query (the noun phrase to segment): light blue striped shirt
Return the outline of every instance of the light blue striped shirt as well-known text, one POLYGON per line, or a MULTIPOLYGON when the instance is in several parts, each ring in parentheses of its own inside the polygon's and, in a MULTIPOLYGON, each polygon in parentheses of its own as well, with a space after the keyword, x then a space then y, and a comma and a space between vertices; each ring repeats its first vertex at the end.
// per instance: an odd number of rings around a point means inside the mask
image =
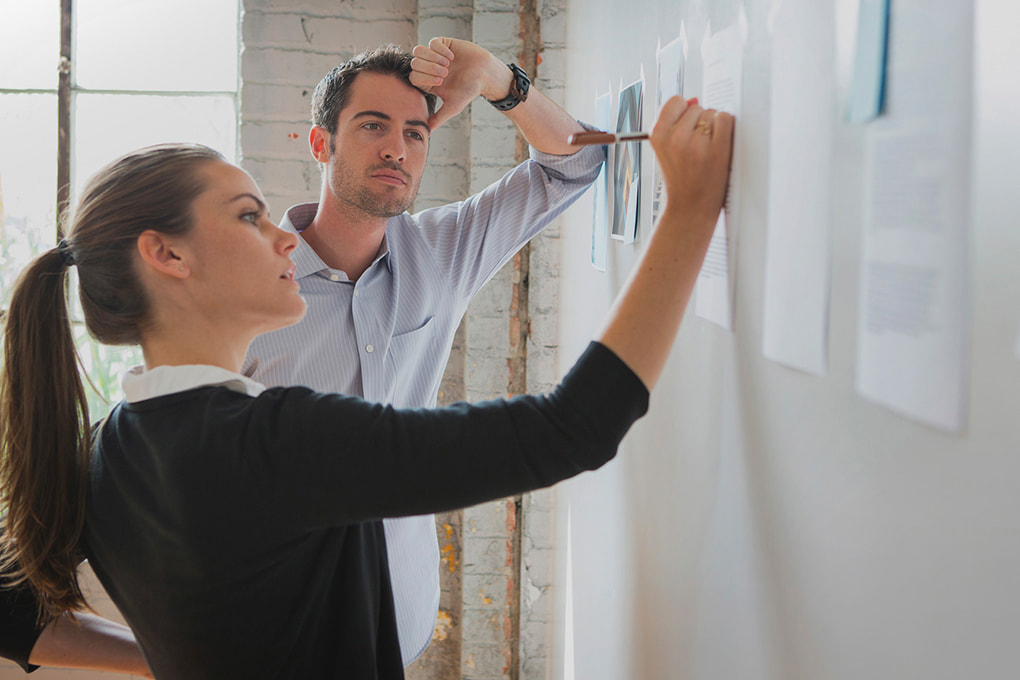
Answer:
MULTIPOLYGON (((258 337, 249 350, 243 373, 268 386, 303 385, 324 392, 338 392, 406 408, 434 407, 456 328, 473 296, 529 240, 563 212, 593 182, 605 157, 605 147, 591 146, 571 156, 554 156, 531 149, 531 160, 522 163, 497 182, 464 201, 389 219, 378 257, 355 283, 342 271, 329 268, 302 238, 292 256, 308 312, 300 324, 258 337)), ((423 652, 431 640, 440 596, 438 573, 439 552, 433 515, 385 520, 385 532, 403 662, 408 665, 423 652)), ((292 206, 281 222, 281 228, 301 232, 316 215, 317 203, 292 206)))

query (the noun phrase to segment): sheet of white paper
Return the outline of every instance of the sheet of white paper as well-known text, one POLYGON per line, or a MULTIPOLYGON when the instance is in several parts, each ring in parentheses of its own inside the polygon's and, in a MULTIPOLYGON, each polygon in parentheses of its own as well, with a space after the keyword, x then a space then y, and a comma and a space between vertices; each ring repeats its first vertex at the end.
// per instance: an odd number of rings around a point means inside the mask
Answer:
POLYGON ((969 218, 973 39, 973 1, 934 3, 923 0, 897 0, 891 10, 885 115, 870 125, 865 151, 864 241, 859 302, 857 388, 861 394, 901 414, 942 429, 958 431, 965 427, 968 401, 971 279, 969 218))
MULTIPOLYGON (((685 30, 682 23, 680 36, 657 50, 657 69, 655 119, 657 119, 662 106, 670 97, 683 94, 683 71, 687 48, 685 30)), ((659 216, 665 205, 666 197, 661 173, 657 161, 653 167, 653 194, 651 216, 651 223, 653 227, 657 224, 659 216)))
POLYGON ((765 264, 763 353, 767 358, 822 377, 827 371, 827 360, 830 272, 830 172, 836 111, 835 90, 835 21, 831 3, 819 3, 815 0, 786 0, 776 16, 772 46, 768 216, 765 264))
POLYGON ((1016 354, 1018 359, 1020 359, 1020 333, 1018 333, 1017 342, 1016 341, 1015 352, 1016 354))
MULTIPOLYGON (((704 39, 702 44, 703 76, 703 92, 699 99, 701 106, 731 113, 739 119, 742 106, 743 51, 748 29, 746 17, 742 8, 735 24, 704 39)), ((738 214, 739 186, 740 126, 736 125, 734 136, 732 169, 726 203, 727 221, 732 231, 738 214)))
MULTIPOLYGON (((696 294, 695 313, 728 329, 733 329, 733 302, 735 291, 735 261, 739 196, 740 152, 741 132, 738 124, 734 133, 732 165, 724 215, 718 222, 706 262, 699 274, 696 294), (718 257, 718 248, 726 248, 725 257, 718 257), (724 294, 719 293, 724 286, 724 294)), ((703 73, 703 91, 700 100, 702 106, 728 112, 740 119, 742 92, 743 50, 748 28, 746 17, 741 9, 737 23, 711 36, 706 36, 702 43, 703 73)))
MULTIPOLYGON (((607 264, 607 252, 608 248, 611 198, 610 193, 609 170, 612 166, 613 158, 612 154, 614 145, 609 145, 609 156, 601 168, 598 176, 595 181, 591 255, 591 261, 594 267, 601 271, 605 271, 607 264)), ((611 89, 604 94, 595 97, 595 112, 593 125, 600 130, 606 131, 610 130, 612 118, 611 99, 611 89)))
POLYGON ((729 283, 728 242, 726 212, 721 210, 705 259, 698 277, 695 301, 695 314, 712 322, 731 331, 733 322, 731 289, 729 283))

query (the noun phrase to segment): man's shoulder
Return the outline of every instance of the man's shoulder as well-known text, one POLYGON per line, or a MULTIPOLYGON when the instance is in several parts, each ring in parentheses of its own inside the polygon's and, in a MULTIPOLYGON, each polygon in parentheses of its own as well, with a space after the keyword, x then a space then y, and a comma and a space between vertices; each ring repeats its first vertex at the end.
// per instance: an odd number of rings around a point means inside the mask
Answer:
POLYGON ((456 216, 456 204, 447 204, 426 208, 413 214, 406 212, 388 219, 386 230, 387 247, 391 252, 397 249, 418 250, 417 246, 427 246, 427 234, 430 229, 446 221, 450 215, 456 216))

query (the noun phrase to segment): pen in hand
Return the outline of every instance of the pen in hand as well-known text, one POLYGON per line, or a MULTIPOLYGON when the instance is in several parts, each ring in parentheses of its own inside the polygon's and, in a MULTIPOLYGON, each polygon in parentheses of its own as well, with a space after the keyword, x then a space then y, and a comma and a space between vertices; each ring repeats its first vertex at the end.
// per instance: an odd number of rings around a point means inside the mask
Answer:
POLYGON ((589 145, 603 145, 645 140, 649 139, 649 133, 640 131, 613 133, 595 131, 595 132, 572 133, 568 138, 568 144, 576 146, 589 145))
MULTIPOLYGON (((642 131, 636 131, 612 133, 599 131, 587 131, 580 133, 576 133, 569 135, 567 140, 568 144, 575 146, 616 144, 628 142, 641 141, 649 139, 650 133, 642 131)), ((689 100, 689 105, 698 105, 698 98, 696 97, 689 100)))

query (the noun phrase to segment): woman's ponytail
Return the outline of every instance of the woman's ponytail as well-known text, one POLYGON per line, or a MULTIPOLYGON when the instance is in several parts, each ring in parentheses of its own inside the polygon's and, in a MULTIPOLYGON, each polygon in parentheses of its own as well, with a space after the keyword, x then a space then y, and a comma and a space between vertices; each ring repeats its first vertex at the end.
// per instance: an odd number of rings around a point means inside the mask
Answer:
POLYGON ((81 379, 66 298, 68 267, 74 263, 73 248, 63 241, 60 246, 38 257, 19 277, 3 324, 3 366, 0 375, 0 493, 5 511, 0 569, 7 584, 29 583, 39 595, 45 618, 86 607, 76 571, 82 558, 78 543, 83 528, 90 441, 90 422, 85 390, 81 379))
POLYGON ((4 324, 4 362, 0 379, 0 498, 6 511, 0 541, 0 576, 8 583, 29 583, 36 590, 47 616, 86 608, 76 571, 82 557, 79 541, 83 531, 90 450, 90 420, 66 303, 67 269, 77 265, 80 302, 88 332, 101 343, 116 345, 139 344, 150 313, 150 302, 136 272, 137 239, 145 230, 184 235, 194 226, 193 203, 206 186, 200 169, 207 163, 224 161, 219 153, 201 145, 169 144, 143 149, 123 156, 97 173, 84 187, 70 223, 69 240, 37 258, 19 278, 4 324))

